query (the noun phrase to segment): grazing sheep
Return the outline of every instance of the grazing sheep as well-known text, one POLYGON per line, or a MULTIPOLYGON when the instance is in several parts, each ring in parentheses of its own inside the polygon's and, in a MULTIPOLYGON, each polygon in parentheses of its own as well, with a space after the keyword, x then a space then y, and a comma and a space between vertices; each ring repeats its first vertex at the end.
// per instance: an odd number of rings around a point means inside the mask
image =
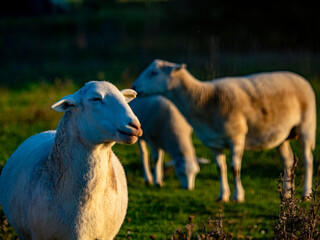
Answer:
POLYGON ((170 154, 173 159, 173 163, 177 175, 183 188, 191 190, 194 189, 196 175, 199 171, 199 167, 196 158, 191 136, 193 131, 191 127, 175 106, 167 99, 161 96, 153 96, 149 97, 144 97, 136 99, 130 102, 130 106, 134 113, 138 118, 141 124, 144 134, 138 141, 143 168, 144 172, 144 176, 146 183, 151 185, 155 182, 159 186, 163 186, 163 158, 164 154, 163 150, 170 154), (154 174, 154 181, 150 170, 148 154, 146 143, 150 146, 155 163, 154 174))
POLYGON ((137 141, 142 132, 139 121, 130 108, 125 99, 130 100, 130 95, 134 94, 134 90, 123 90, 122 95, 115 86, 107 82, 96 82, 92 81, 73 94, 65 97, 51 106, 54 110, 65 113, 59 124, 57 131, 48 131, 32 136, 19 146, 6 163, 0 178, 0 201, 3 209, 9 221, 17 232, 20 240, 47 240, 51 239, 64 240, 109 240, 113 239, 119 230, 125 217, 128 201, 126 177, 122 165, 114 154, 111 148, 115 142, 131 144, 137 141))
POLYGON ((227 169, 225 155, 222 149, 231 149, 231 165, 233 169, 235 185, 234 200, 243 203, 245 194, 241 182, 240 175, 242 154, 245 149, 260 150, 278 147, 284 165, 285 181, 284 192, 288 195, 291 188, 289 180, 293 163, 293 154, 288 140, 296 136, 300 137, 301 146, 305 164, 305 180, 303 196, 308 198, 312 191, 312 184, 313 162, 312 150, 315 146, 316 112, 315 95, 309 83, 299 75, 289 72, 280 72, 262 73, 239 77, 228 77, 211 81, 202 82, 194 78, 186 69, 184 64, 175 64, 160 60, 155 60, 144 70, 133 84, 133 88, 141 95, 153 95, 160 94, 169 98, 178 108, 190 123, 199 139, 207 146, 212 149, 217 165, 220 171, 220 194, 218 199, 222 201, 229 201, 230 192, 227 177, 227 169))

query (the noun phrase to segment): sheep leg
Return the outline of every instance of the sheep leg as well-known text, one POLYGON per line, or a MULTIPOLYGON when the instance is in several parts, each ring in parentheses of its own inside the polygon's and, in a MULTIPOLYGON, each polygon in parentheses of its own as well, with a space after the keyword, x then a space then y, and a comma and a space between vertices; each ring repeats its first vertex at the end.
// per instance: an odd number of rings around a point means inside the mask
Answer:
POLYGON ((235 188, 234 191, 233 200, 237 202, 244 202, 245 198, 245 194, 241 181, 241 164, 244 148, 244 141, 245 143, 244 137, 240 137, 236 139, 232 142, 231 149, 231 166, 233 171, 234 179, 234 184, 235 188))
POLYGON ((154 182, 155 182, 157 186, 162 187, 163 185, 163 162, 164 154, 163 150, 155 148, 156 147, 150 146, 151 148, 153 158, 155 162, 154 173, 154 182))
POLYGON ((146 142, 142 139, 139 139, 138 144, 140 152, 140 155, 142 163, 144 176, 145 181, 147 185, 153 185, 153 177, 150 169, 148 151, 146 142))
POLYGON ((220 193, 218 199, 217 198, 218 201, 227 202, 229 201, 230 194, 230 190, 227 177, 227 172, 226 157, 225 155, 222 151, 218 150, 213 150, 213 154, 216 162, 216 164, 220 172, 220 178, 219 176, 220 186, 220 193))
POLYGON ((278 148, 280 155, 282 161, 284 166, 284 196, 285 198, 289 198, 291 195, 294 187, 292 184, 292 177, 293 157, 293 153, 288 140, 286 141, 284 141, 278 148))
POLYGON ((301 144, 303 154, 305 170, 305 180, 303 192, 303 198, 308 199, 312 193, 312 186, 313 166, 313 161, 312 148, 311 143, 310 145, 308 140, 302 139, 301 144))
POLYGON ((315 147, 316 133, 316 109, 311 107, 310 107, 308 111, 305 113, 304 120, 298 128, 298 134, 300 137, 300 144, 302 151, 304 161, 305 173, 305 179, 303 193, 303 198, 305 199, 309 199, 312 193, 312 187, 313 165, 313 156, 312 151, 315 147))
POLYGON ((199 166, 197 161, 194 160, 190 162, 186 162, 186 171, 188 187, 186 188, 189 190, 193 190, 195 185, 195 179, 197 175, 200 170, 199 166))

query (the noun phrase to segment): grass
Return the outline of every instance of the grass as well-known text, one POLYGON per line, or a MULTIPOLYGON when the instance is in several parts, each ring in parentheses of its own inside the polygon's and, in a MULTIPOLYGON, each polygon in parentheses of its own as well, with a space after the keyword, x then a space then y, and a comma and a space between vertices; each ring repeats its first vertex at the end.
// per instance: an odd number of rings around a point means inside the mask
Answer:
MULTIPOLYGON (((200 79, 207 79, 229 75, 239 75, 263 71, 290 70, 305 76, 311 83, 318 97, 320 94, 320 55, 306 51, 262 51, 250 50, 246 53, 227 51, 222 48, 223 43, 214 32, 207 32, 192 26, 186 30, 181 21, 168 18, 167 13, 151 5, 151 8, 133 8, 124 10, 120 14, 118 9, 103 9, 97 12, 80 14, 75 13, 65 16, 56 16, 9 19, 0 19, 0 169, 14 151, 28 136, 50 129, 55 129, 62 115, 50 109, 51 104, 82 86, 84 82, 92 79, 109 80, 119 88, 128 88, 143 68, 153 59, 160 58, 177 62, 186 62, 191 73, 200 79)), ((144 186, 142 170, 137 145, 115 145, 113 149, 123 164, 127 175, 129 190, 129 204, 126 219, 118 235, 117 239, 161 239, 170 239, 176 229, 185 227, 189 216, 194 216, 193 224, 199 226, 211 219, 216 219, 221 216, 225 232, 231 233, 234 239, 271 239, 273 235, 273 226, 278 219, 280 208, 280 200, 277 188, 277 180, 283 168, 276 150, 260 152, 244 152, 242 168, 242 181, 246 194, 246 201, 242 204, 216 202, 219 190, 218 173, 210 151, 194 135, 193 139, 197 155, 211 160, 210 164, 201 166, 201 170, 196 179, 195 191, 186 191, 179 188, 179 183, 172 167, 165 170, 165 185, 162 189, 144 186)), ((0 239, 17 239, 14 231, 3 219, 3 213, 0 209, 0 239)), ((319 179, 320 141, 318 141, 314 155, 314 177, 319 179)), ((298 143, 292 142, 293 151, 301 158, 301 154, 298 143)), ((298 177, 303 176, 304 167, 300 161, 296 172, 298 177)), ((231 191, 233 190, 233 178, 229 168, 228 175, 231 191)), ((317 138, 320 139, 320 127, 318 123, 317 138)), ((302 190, 300 186, 296 192, 301 195, 302 190)), ((319 96, 316 104, 320 106, 319 96)), ((245 48, 251 44, 249 40, 245 48)))
MULTIPOLYGON (((249 151, 244 153, 242 169, 242 179, 246 194, 246 202, 242 204, 228 203, 219 203, 215 201, 219 192, 218 172, 209 149, 203 146, 201 142, 194 135, 194 144, 198 156, 210 159, 210 164, 201 166, 201 170, 196 180, 196 187, 194 191, 186 191, 179 188, 179 183, 172 168, 165 169, 165 186, 161 189, 154 187, 146 187, 144 183, 138 148, 136 145, 123 145, 117 144, 113 149, 123 164, 127 175, 129 190, 129 203, 128 212, 124 223, 116 239, 150 239, 150 236, 154 236, 158 239, 170 239, 175 230, 185 226, 186 220, 191 215, 195 216, 194 223, 200 226, 209 219, 214 219, 221 215, 226 232, 231 233, 234 238, 270 239, 273 235, 273 225, 277 219, 279 211, 280 201, 277 189, 277 180, 283 168, 276 150, 271 150, 258 153, 249 151)), ((62 115, 50 109, 50 105, 62 97, 75 91, 79 86, 71 82, 63 83, 58 81, 54 84, 49 84, 44 82, 40 85, 32 84, 25 89, 16 90, 1 88, 0 93, 1 112, 0 119, 1 128, 0 141, 0 166, 4 165, 7 159, 20 143, 31 135, 49 129, 55 129, 62 115)), ((319 145, 314 153, 315 159, 314 164, 316 170, 319 165, 319 145)), ((320 83, 317 79, 312 82, 317 95, 320 94, 320 83)), ((301 161, 296 172, 298 176, 303 176, 303 165, 301 161)), ((228 176, 232 192, 233 184, 233 178, 230 170, 228 176)), ((293 144, 294 153, 300 154, 297 142, 293 144)), ((15 234, 9 226, 9 239, 14 239, 15 234)), ((301 195, 301 187, 296 190, 301 195)))

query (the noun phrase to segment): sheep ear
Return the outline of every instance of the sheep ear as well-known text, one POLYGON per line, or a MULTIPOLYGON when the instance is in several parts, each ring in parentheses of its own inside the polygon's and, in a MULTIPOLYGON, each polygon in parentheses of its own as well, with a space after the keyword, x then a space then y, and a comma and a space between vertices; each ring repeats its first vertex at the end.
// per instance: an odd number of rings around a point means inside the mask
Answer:
POLYGON ((180 64, 176 64, 176 66, 174 66, 173 71, 177 71, 181 69, 185 68, 188 66, 184 63, 180 64))
POLYGON ((51 108, 58 112, 65 112, 70 110, 77 106, 76 101, 73 96, 74 95, 70 95, 63 98, 51 106, 51 108))
POLYGON ((169 74, 171 74, 173 72, 178 71, 184 68, 186 68, 187 65, 183 63, 184 64, 174 64, 173 66, 171 65, 166 65, 159 67, 161 68, 166 72, 169 74))
POLYGON ((128 103, 134 99, 135 97, 136 99, 137 93, 137 92, 131 89, 125 89, 121 90, 121 92, 125 98, 126 102, 128 103))

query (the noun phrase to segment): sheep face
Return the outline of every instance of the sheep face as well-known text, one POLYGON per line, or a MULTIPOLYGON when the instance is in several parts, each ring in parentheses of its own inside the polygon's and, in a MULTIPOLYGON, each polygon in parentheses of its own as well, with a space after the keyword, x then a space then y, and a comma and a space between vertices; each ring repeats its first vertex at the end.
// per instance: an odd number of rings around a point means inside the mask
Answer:
POLYGON ((167 91, 173 88, 177 82, 176 76, 178 72, 181 68, 185 68, 186 64, 176 64, 161 60, 154 60, 138 77, 135 81, 132 88, 137 91, 139 95, 155 95, 160 94, 164 95, 167 91))
POLYGON ((194 189, 195 183, 195 179, 197 174, 200 170, 200 169, 198 165, 195 161, 186 161, 186 159, 182 159, 184 158, 180 159, 175 159, 175 163, 174 168, 175 166, 175 171, 181 184, 181 187, 185 189, 192 190, 194 189))
POLYGON ((136 92, 130 89, 126 89, 121 92, 112 84, 104 81, 100 82, 93 81, 88 83, 82 88, 75 93, 65 97, 56 103, 52 105, 53 109, 60 112, 65 112, 69 114, 72 130, 86 143, 94 145, 104 143, 110 143, 114 142, 130 144, 135 143, 142 132, 140 124, 138 120, 127 103, 134 98, 136 92))

